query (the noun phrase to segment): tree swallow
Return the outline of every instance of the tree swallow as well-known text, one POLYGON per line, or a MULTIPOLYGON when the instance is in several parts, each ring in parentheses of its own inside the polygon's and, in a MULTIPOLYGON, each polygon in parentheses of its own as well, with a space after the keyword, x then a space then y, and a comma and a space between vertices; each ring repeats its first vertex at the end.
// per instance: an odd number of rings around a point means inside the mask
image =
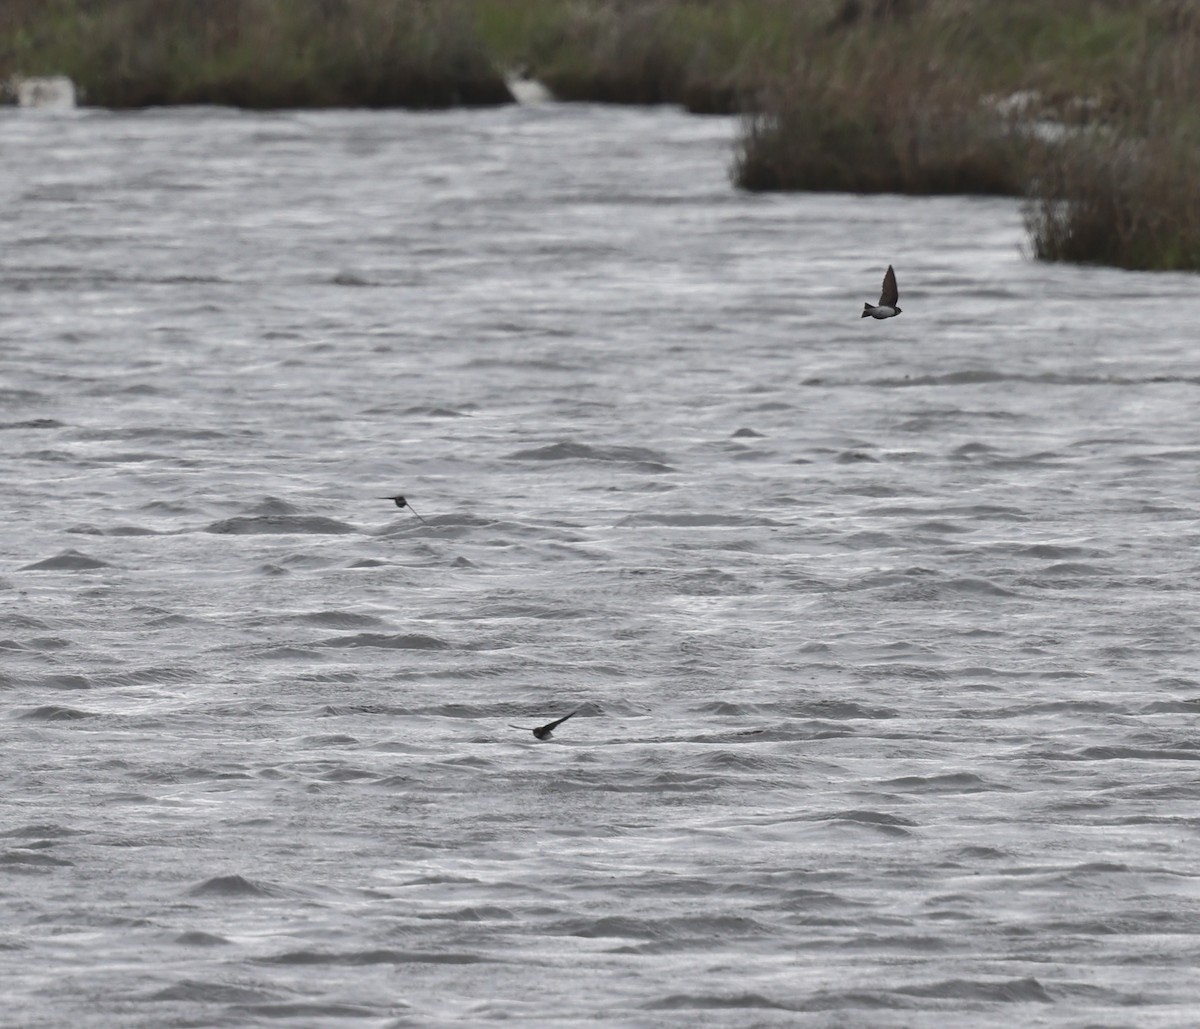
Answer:
POLYGON ((530 731, 539 740, 546 740, 550 738, 554 729, 579 711, 574 711, 569 714, 561 718, 539 727, 533 728, 511 725, 508 727, 530 731))
POLYGON ((425 519, 416 512, 407 501, 403 495, 397 495, 378 499, 392 500, 398 508, 407 508, 423 523, 428 524, 425 519))
POLYGON ((897 306, 898 296, 897 284, 893 267, 889 264, 884 279, 879 304, 875 306, 865 302, 861 317, 871 317, 877 319, 883 319, 893 317, 902 313, 901 309, 897 306))

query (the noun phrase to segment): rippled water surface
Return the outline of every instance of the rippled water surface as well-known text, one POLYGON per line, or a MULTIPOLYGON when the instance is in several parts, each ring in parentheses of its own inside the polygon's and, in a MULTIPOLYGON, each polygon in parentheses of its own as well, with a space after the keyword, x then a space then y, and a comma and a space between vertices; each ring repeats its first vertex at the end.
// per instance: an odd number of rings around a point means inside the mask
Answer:
POLYGON ((245 114, 222 111, 0 115, 0 418, 6 530, 0 540, 0 905, 8 1026, 438 1026, 483 1024, 675 1026, 1180 1026, 1193 1024, 1200 999, 1200 685, 1197 674, 1200 466, 1196 278, 1038 265, 1025 258, 1019 205, 1006 200, 739 195, 727 181, 736 123, 674 112, 550 106, 489 112, 245 114), (893 262, 905 314, 884 323, 858 317, 893 262), (579 709, 548 743, 519 730, 579 709), (425 521, 378 498, 402 491, 425 521))

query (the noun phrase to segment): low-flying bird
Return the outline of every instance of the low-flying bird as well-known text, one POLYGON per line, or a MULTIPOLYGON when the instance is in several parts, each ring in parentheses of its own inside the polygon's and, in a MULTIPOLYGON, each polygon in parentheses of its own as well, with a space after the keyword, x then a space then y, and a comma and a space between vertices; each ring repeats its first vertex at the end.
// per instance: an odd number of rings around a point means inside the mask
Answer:
POLYGON ((423 523, 428 524, 424 518, 415 511, 403 495, 397 495, 377 499, 392 500, 398 508, 407 508, 423 523))
POLYGON ((547 724, 542 726, 533 728, 510 725, 509 727, 526 731, 531 731, 535 738, 539 740, 545 740, 550 738, 555 728, 579 712, 574 711, 569 714, 547 724))
POLYGON ((861 317, 871 317, 877 319, 883 319, 893 317, 903 312, 897 305, 898 299, 898 290, 893 266, 889 265, 884 277, 880 299, 878 305, 872 305, 866 302, 861 317))

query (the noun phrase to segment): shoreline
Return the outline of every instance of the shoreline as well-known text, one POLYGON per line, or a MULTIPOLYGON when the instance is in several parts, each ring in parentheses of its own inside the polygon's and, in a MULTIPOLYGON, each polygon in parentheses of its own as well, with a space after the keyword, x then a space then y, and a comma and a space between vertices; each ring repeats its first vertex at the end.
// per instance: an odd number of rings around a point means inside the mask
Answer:
POLYGON ((782 0, 450 0, 433 6, 406 0, 263 0, 251 6, 236 0, 114 0, 103 6, 80 0, 10 0, 0 15, 0 78, 66 76, 87 106, 116 109, 207 103, 255 110, 341 107, 426 109, 514 104, 516 83, 546 90, 556 101, 680 105, 692 113, 741 114, 746 120, 734 148, 731 177, 743 189, 1005 195, 1025 198, 1033 253, 1039 258, 1152 269, 1200 269, 1200 216, 1190 198, 1200 186, 1200 120, 1192 100, 1200 88, 1200 12, 1147 0, 1116 6, 1097 0, 1067 0, 1052 7, 1030 0, 816 0, 798 6, 782 0), (1062 128, 1055 141, 1029 130, 1040 123, 1062 128))

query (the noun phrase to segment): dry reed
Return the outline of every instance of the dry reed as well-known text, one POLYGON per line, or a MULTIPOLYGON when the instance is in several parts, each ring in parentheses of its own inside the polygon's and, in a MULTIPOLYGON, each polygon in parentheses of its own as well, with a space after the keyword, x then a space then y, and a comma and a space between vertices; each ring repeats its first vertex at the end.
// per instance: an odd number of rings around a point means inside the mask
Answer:
POLYGON ((8 10, 0 59, 14 71, 30 74, 65 73, 77 83, 89 103, 116 108, 174 104, 207 103, 256 108, 332 106, 390 106, 435 107, 509 102, 512 97, 479 40, 466 7, 456 2, 422 3, 411 0, 106 0, 48 0, 43 8, 28 6, 28 0, 11 0, 21 6, 8 10))
POLYGON ((1035 255, 1042 259, 1104 264, 1133 269, 1170 270, 1200 270, 1200 114, 1194 100, 1200 93, 1200 13, 1193 5, 1161 3, 1150 12, 1136 55, 1112 86, 1102 126, 1075 134, 1045 156, 1032 183, 1025 217, 1035 255))
POLYGON ((1181 0, 830 0, 340 0, 0 0, 0 74, 68 74, 89 103, 115 107, 214 102, 247 107, 342 106, 439 106, 510 101, 499 69, 523 63, 562 99, 683 104, 695 111, 748 111, 734 161, 734 179, 747 189, 803 189, 1029 195, 1027 219, 1039 257, 1146 267, 1200 267, 1200 110, 1200 7, 1181 0), (1039 145, 1028 125, 1043 118, 1066 125, 1062 146, 1039 145), (1004 98, 1018 93, 1030 100, 1023 110, 1003 116, 1004 98))
POLYGON ((811 65, 795 73, 768 102, 770 112, 749 118, 736 152, 733 172, 736 183, 749 190, 813 190, 926 194, 1023 194, 1026 185, 1029 154, 1038 145, 1013 123, 982 103, 960 84, 913 74, 911 66, 896 60, 878 62, 851 86, 831 82, 811 65))
POLYGON ((1034 195, 1026 207, 1026 222, 1035 255, 1040 259, 1102 264, 1133 269, 1162 270, 1200 269, 1200 139, 1187 132, 1135 140, 1104 134, 1077 140, 1047 155, 1032 191, 1034 195))

